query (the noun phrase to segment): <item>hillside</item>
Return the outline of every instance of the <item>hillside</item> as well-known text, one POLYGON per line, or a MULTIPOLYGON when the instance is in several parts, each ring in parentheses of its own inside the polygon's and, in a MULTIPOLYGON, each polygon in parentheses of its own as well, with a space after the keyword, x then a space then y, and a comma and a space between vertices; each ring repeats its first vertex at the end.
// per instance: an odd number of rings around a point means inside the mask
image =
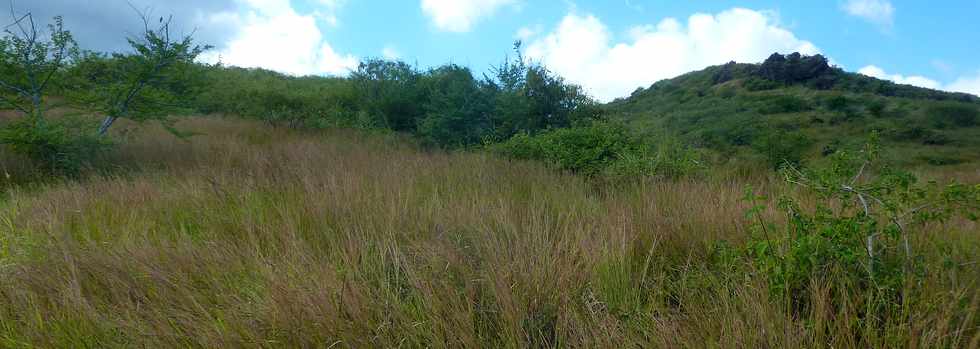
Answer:
POLYGON ((642 133, 654 135, 665 132, 679 135, 684 141, 713 150, 727 157, 744 158, 769 158, 770 162, 786 160, 795 161, 817 160, 841 148, 863 143, 874 130, 880 134, 888 156, 902 165, 953 165, 980 161, 980 98, 968 94, 950 93, 897 84, 849 72, 830 66, 824 56, 774 55, 761 64, 739 64, 734 62, 658 82, 645 89, 639 89, 630 96, 607 104, 606 109, 615 118, 624 120, 642 133))
MULTIPOLYGON (((427 152, 402 137, 341 130, 296 131, 243 120, 194 117, 177 125, 203 134, 182 141, 159 127, 142 127, 107 160, 116 171, 106 176, 95 174, 84 180, 8 189, 0 199, 0 347, 359 347, 780 347, 967 347, 976 342, 977 293, 977 224, 960 218, 915 230, 910 243, 926 273, 905 289, 901 307, 888 307, 875 313, 885 320, 864 320, 866 287, 854 287, 847 275, 806 275, 803 283, 824 286, 797 291, 813 307, 798 310, 770 292, 772 276, 754 266, 738 248, 752 243, 756 231, 745 217, 744 186, 751 185, 773 197, 794 192, 786 184, 762 178, 639 183, 627 186, 597 186, 580 176, 557 173, 538 163, 509 161, 482 153, 427 152)), ((0 151, 0 164, 10 169, 20 164, 0 151)))

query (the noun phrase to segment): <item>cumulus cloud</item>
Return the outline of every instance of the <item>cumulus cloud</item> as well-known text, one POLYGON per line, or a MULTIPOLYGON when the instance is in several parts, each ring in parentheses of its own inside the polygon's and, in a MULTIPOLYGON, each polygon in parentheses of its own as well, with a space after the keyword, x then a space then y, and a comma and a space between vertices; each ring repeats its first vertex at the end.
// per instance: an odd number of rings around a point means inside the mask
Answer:
POLYGON ((899 84, 903 84, 939 90, 943 90, 953 92, 962 92, 980 96, 980 70, 973 76, 964 76, 959 78, 953 82, 945 85, 935 80, 920 76, 906 76, 899 74, 890 74, 885 72, 882 68, 872 65, 863 68, 858 71, 861 74, 879 79, 888 80, 899 84))
POLYGON ((904 76, 900 74, 887 74, 882 68, 872 65, 859 69, 858 73, 868 76, 884 80, 889 80, 899 84, 903 84, 933 89, 941 89, 942 85, 937 81, 920 76, 904 76))
POLYGON ((627 40, 617 43, 608 28, 596 16, 568 14, 554 31, 530 43, 525 50, 526 57, 544 64, 570 81, 581 85, 595 97, 604 101, 626 96, 638 87, 647 86, 659 80, 674 77, 687 72, 735 60, 741 62, 760 62, 774 52, 798 52, 812 55, 820 52, 814 44, 800 39, 776 23, 775 14, 736 8, 716 14, 696 14, 691 16, 685 24, 674 18, 667 18, 654 25, 636 26, 629 31, 627 40))
POLYGON ((843 4, 842 8, 847 14, 858 17, 883 27, 892 27, 894 20, 895 8, 889 0, 849 0, 843 4))
POLYGON ((980 96, 980 70, 973 76, 961 77, 946 87, 947 90, 951 91, 969 93, 975 95, 980 96))
POLYGON ((225 24, 237 28, 237 33, 224 45, 202 57, 204 61, 218 61, 230 65, 244 67, 258 67, 295 75, 308 75, 319 74, 344 75, 357 67, 358 60, 355 56, 339 54, 325 39, 317 24, 318 14, 298 14, 287 0, 243 0, 244 10, 217 13, 210 16, 209 20, 213 23, 225 24))
POLYGON ((382 50, 382 55, 385 59, 392 60, 398 60, 402 58, 400 53, 394 46, 388 45, 389 46, 385 46, 382 50))
POLYGON ((518 0, 422 0, 421 5, 423 13, 431 19, 434 26, 439 29, 445 31, 461 33, 470 31, 475 24, 481 19, 492 15, 503 6, 516 4, 518 0))
POLYGON ((543 27, 540 25, 534 26, 527 26, 519 28, 517 32, 515 33, 514 37, 518 39, 523 41, 527 41, 531 39, 536 36, 543 31, 543 27))

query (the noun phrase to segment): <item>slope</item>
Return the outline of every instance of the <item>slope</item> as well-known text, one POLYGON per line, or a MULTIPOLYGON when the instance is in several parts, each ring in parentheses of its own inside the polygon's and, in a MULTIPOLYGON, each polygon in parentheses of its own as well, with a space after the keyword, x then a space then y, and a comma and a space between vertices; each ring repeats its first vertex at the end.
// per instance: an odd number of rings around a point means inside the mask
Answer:
POLYGON ((645 89, 639 89, 630 96, 605 105, 613 117, 627 122, 642 134, 655 135, 665 132, 677 135, 687 142, 715 151, 724 158, 740 160, 749 159, 765 160, 774 166, 784 162, 802 162, 816 160, 842 147, 856 145, 866 141, 869 134, 878 133, 890 157, 901 165, 953 165, 980 161, 980 98, 966 94, 945 92, 898 84, 844 71, 830 65, 824 57, 774 54, 762 64, 740 64, 733 62, 658 82, 645 89))

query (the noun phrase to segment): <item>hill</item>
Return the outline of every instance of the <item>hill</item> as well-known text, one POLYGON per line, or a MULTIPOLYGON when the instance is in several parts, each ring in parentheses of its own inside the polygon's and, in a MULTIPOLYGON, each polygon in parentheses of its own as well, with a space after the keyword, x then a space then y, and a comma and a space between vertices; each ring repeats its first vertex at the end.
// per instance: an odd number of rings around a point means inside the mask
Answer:
POLYGON ((666 132, 678 135, 685 141, 714 151, 728 158, 742 159, 762 157, 774 164, 784 161, 798 162, 819 159, 841 148, 863 143, 872 132, 879 133, 890 157, 903 165, 950 165, 980 161, 980 97, 964 94, 939 91, 898 84, 833 68, 823 56, 782 55, 774 54, 762 64, 741 64, 733 62, 658 82, 645 89, 639 89, 627 98, 616 100, 604 107, 614 118, 624 120, 641 133, 652 135, 666 132))
MULTIPOLYGON (((597 186, 582 177, 555 172, 538 163, 508 161, 480 152, 427 152, 401 137, 340 130, 309 131, 273 128, 257 121, 194 117, 177 125, 206 134, 182 140, 155 126, 139 128, 107 161, 125 171, 33 187, 13 187, 0 197, 0 347, 320 347, 586 347, 964 347, 976 342, 977 292, 977 224, 960 218, 914 230, 910 243, 925 274, 904 286, 900 307, 884 307, 868 316, 865 299, 884 293, 854 284, 846 274, 805 274, 802 283, 822 286, 797 290, 803 309, 770 292, 774 276, 735 252, 753 241, 754 224, 746 219, 742 188, 748 184, 773 197, 794 192, 787 184, 766 180, 691 180, 613 187, 597 186)), ((0 164, 19 164, 0 151, 0 164)))

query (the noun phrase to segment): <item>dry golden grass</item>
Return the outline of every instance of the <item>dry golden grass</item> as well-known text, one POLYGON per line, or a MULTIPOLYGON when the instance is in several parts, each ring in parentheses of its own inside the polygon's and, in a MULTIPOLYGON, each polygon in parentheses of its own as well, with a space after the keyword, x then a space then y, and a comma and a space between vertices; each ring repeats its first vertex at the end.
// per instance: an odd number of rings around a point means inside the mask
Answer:
MULTIPOLYGON (((978 226, 958 220, 916 235, 915 248, 924 252, 927 276, 901 315, 876 326, 857 322, 855 305, 831 301, 829 281, 814 280, 811 312, 793 316, 770 298, 764 278, 749 271, 727 271, 712 262, 717 244, 741 245, 749 236, 741 195, 748 181, 715 179, 640 183, 611 188, 531 163, 505 161, 483 154, 424 152, 395 136, 357 134, 350 131, 297 132, 240 121, 197 117, 181 126, 207 134, 184 142, 153 128, 132 132, 110 160, 118 169, 78 181, 9 187, 0 200, 0 347, 778 347, 977 347, 980 342, 978 311, 978 226)), ((788 190, 774 180, 758 179, 752 183, 766 193, 788 190)), ((8 156, 5 168, 17 167, 8 156)))

